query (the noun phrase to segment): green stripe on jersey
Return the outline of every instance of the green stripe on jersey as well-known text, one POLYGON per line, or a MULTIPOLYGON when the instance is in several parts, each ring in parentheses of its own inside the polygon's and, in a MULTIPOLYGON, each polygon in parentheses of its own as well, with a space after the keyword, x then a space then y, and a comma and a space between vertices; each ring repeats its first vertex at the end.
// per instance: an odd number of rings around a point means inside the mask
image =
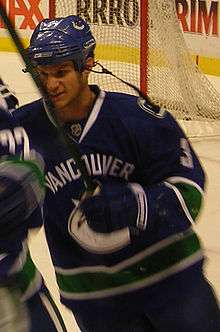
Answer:
POLYGON ((183 183, 175 183, 174 185, 180 192, 183 198, 189 212, 193 220, 195 221, 201 208, 202 201, 203 197, 201 193, 198 189, 191 185, 183 183))
MULTIPOLYGON (((56 269, 56 275, 58 284, 60 288, 61 292, 78 294, 83 293, 87 293, 117 288, 122 286, 131 285, 135 283, 144 281, 153 277, 157 274, 162 272, 168 269, 172 270, 171 274, 178 272, 178 265, 186 259, 189 258, 199 252, 201 248, 199 240, 196 234, 191 230, 184 233, 174 236, 172 242, 165 245, 160 246, 157 251, 150 253, 150 248, 146 248, 146 255, 140 259, 138 258, 132 257, 132 262, 125 267, 117 270, 117 267, 102 267, 98 266, 93 268, 89 267, 86 272, 86 266, 83 271, 79 269, 72 269, 73 273, 72 274, 67 270, 56 269)), ((203 255, 199 255, 200 260, 203 255)), ((191 264, 196 262, 192 260, 191 264)))
POLYGON ((28 251, 26 260, 22 268, 16 275, 17 280, 19 284, 20 290, 21 288, 22 293, 25 293, 29 286, 32 281, 34 280, 37 270, 32 260, 29 252, 28 251))

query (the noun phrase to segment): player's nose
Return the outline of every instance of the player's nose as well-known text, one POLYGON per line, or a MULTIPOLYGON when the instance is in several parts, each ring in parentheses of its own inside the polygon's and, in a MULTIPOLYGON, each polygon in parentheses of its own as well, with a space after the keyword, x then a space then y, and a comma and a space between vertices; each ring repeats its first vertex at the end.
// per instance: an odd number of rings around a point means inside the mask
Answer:
POLYGON ((50 76, 48 76, 46 84, 46 87, 49 93, 52 93, 56 91, 59 85, 59 81, 56 77, 50 76))

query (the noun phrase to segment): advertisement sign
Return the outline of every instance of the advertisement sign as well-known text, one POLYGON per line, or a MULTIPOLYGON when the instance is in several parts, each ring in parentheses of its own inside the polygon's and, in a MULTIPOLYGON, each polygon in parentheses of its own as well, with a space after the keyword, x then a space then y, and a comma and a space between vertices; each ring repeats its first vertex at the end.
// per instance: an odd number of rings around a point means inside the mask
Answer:
MULTIPOLYGON (((0 0, 1 4, 6 8, 7 12, 12 23, 18 30, 22 37, 24 43, 27 44, 30 36, 33 30, 40 21, 46 17, 48 17, 49 9, 49 2, 40 0, 0 0)), ((0 44, 1 42, 0 51, 14 51, 15 49, 8 35, 7 31, 4 27, 2 20, 0 20, 0 44)))
POLYGON ((176 0, 177 15, 188 46, 193 54, 197 54, 201 56, 209 56, 215 58, 220 58, 220 43, 219 28, 220 24, 219 1, 203 0, 176 0))

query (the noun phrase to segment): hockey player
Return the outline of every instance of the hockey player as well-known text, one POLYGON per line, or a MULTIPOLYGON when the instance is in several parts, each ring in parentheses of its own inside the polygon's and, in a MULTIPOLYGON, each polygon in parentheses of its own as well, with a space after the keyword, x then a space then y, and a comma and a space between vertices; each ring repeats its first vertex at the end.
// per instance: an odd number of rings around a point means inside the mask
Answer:
POLYGON ((79 149, 89 174, 97 184, 96 194, 89 197, 82 194, 85 189, 83 179, 74 159, 59 136, 58 130, 43 99, 37 100, 17 110, 15 116, 25 128, 35 147, 44 156, 46 184, 47 191, 44 206, 46 235, 53 261, 62 301, 74 314, 81 331, 101 332, 105 331, 124 332, 135 331, 184 332, 189 331, 212 332, 220 331, 220 321, 218 304, 212 289, 203 274, 204 256, 200 241, 193 228, 193 224, 197 221, 203 201, 205 176, 199 161, 184 133, 169 112, 154 106, 149 102, 131 95, 102 91, 96 85, 88 85, 88 77, 94 63, 95 40, 86 22, 76 15, 63 18, 45 19, 36 28, 32 36, 28 52, 55 107, 56 117, 73 142, 79 149))
POLYGON ((40 227, 42 223, 41 212, 41 207, 44 196, 43 174, 37 165, 30 144, 29 139, 23 127, 17 125, 10 112, 15 108, 18 101, 0 78, 0 309, 0 332, 28 332, 43 331, 45 332, 66 331, 61 317, 47 289, 44 285, 40 274, 32 262, 27 245, 27 235, 28 229, 33 228, 40 227))

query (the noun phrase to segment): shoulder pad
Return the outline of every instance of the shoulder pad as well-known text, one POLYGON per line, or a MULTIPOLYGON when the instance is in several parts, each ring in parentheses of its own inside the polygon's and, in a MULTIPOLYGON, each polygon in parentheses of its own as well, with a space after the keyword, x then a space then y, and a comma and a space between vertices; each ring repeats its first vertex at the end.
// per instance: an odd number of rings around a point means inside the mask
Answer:
POLYGON ((20 121, 24 120, 25 119, 33 119, 37 117, 42 110, 44 110, 42 99, 38 99, 28 104, 21 106, 14 110, 12 114, 13 114, 14 118, 15 118, 20 121))

